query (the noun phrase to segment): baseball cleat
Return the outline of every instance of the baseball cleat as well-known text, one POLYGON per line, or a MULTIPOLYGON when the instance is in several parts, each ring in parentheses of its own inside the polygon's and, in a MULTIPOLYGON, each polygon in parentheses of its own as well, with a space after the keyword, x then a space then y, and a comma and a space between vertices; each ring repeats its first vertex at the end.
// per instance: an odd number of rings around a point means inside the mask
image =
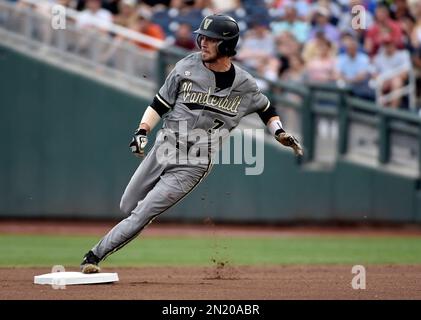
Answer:
POLYGON ((84 258, 80 266, 81 270, 81 272, 85 274, 98 273, 101 271, 100 266, 99 268, 98 264, 100 260, 97 256, 96 258, 95 254, 91 251, 89 251, 84 257, 84 258))
POLYGON ((99 273, 101 271, 100 267, 94 264, 83 264, 85 265, 81 265, 81 272, 85 274, 99 273))

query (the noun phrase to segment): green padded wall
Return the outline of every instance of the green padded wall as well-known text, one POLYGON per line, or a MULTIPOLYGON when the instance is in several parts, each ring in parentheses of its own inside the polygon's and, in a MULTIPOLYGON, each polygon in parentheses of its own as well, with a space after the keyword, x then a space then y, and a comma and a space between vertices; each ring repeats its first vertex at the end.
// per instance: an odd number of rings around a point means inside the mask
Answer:
MULTIPOLYGON (((128 181, 140 161, 129 152, 128 143, 144 109, 150 103, 150 98, 143 99, 103 84, 43 63, 0 46, 0 144, 0 217, 122 218, 119 208, 120 198, 128 181)), ((421 199, 418 180, 391 174, 378 168, 369 168, 341 159, 329 170, 317 170, 298 165, 290 150, 266 144, 265 149, 265 169, 262 175, 248 176, 244 175, 245 165, 215 165, 212 174, 185 199, 158 219, 202 221, 208 217, 220 221, 260 222, 323 221, 335 220, 350 221, 364 221, 421 222, 421 199)))

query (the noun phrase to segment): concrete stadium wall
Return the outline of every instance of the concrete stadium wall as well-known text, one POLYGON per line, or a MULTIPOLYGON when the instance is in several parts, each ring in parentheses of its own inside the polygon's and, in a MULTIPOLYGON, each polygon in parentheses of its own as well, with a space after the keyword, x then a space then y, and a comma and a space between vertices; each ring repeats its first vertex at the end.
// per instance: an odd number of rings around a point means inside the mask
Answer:
MULTIPOLYGON (((0 217, 123 218, 118 208, 121 195, 139 161, 129 153, 128 143, 144 109, 150 101, 133 96, 89 79, 50 66, 0 46, 0 105, 0 151, 0 217)), ((354 221, 421 222, 421 199, 418 180, 388 173, 382 170, 360 166, 345 160, 339 160, 333 169, 326 171, 316 170, 298 165, 290 152, 268 143, 265 147, 265 171, 259 176, 244 176, 245 165, 216 165, 211 175, 186 198, 163 215, 160 219, 202 221, 208 217, 218 221, 265 222, 288 222, 300 220, 319 221, 339 220, 354 221)))

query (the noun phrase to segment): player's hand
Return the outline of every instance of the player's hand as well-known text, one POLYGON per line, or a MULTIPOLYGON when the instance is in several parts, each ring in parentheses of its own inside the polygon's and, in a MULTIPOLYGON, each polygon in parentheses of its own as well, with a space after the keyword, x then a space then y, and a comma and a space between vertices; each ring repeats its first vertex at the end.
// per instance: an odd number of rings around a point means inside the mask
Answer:
POLYGON ((143 157, 144 155, 144 150, 148 142, 147 134, 145 129, 137 129, 134 134, 131 142, 129 146, 131 150, 132 153, 138 157, 143 157))
POLYGON ((291 147, 293 149, 296 156, 302 156, 303 154, 303 150, 300 144, 296 138, 292 135, 285 132, 282 132, 277 135, 276 134, 276 139, 282 144, 287 147, 291 147))

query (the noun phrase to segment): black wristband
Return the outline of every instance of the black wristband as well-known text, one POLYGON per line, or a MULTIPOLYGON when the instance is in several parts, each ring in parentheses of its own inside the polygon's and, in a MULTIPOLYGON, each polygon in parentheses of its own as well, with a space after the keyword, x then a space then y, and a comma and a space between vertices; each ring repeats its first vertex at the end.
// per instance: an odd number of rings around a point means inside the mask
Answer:
POLYGON ((279 130, 278 128, 275 132, 275 136, 279 136, 278 135, 285 132, 285 130, 281 128, 279 130))
POLYGON ((135 135, 142 135, 146 136, 147 134, 146 129, 140 128, 135 131, 135 135))
POLYGON ((266 111, 261 110, 257 111, 257 113, 265 125, 267 125, 268 121, 273 117, 278 116, 278 115, 275 108, 271 105, 266 111))

